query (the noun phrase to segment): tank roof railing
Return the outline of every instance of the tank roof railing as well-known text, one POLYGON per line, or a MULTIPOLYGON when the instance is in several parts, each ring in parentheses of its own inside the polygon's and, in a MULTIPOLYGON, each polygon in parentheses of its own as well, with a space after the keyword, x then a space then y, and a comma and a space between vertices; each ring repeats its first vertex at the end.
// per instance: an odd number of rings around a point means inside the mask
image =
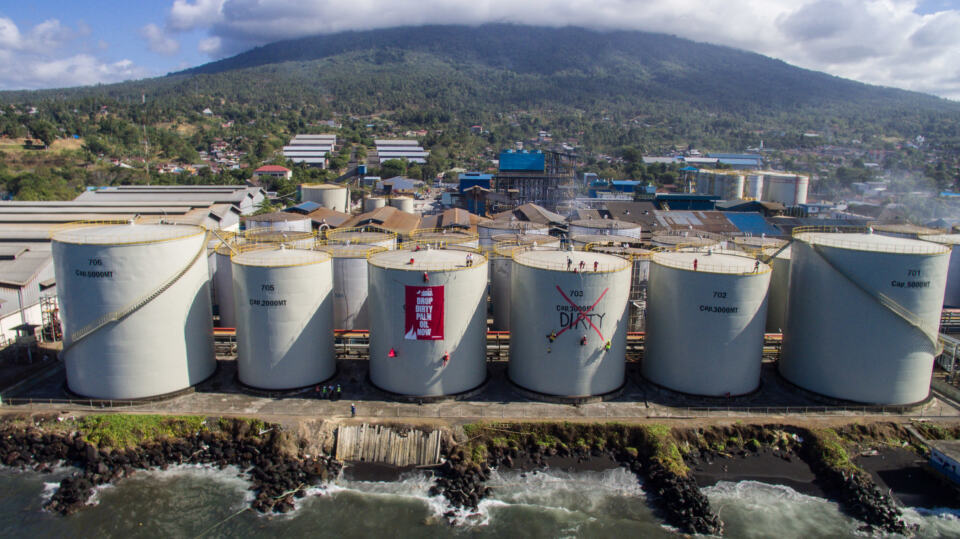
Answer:
POLYGON ((626 249, 641 248, 649 252, 639 253, 618 253, 599 250, 600 248, 621 247, 617 245, 610 245, 599 242, 590 242, 584 247, 584 251, 593 252, 597 252, 605 254, 610 254, 628 259, 632 261, 641 260, 650 260, 654 254, 660 250, 648 247, 623 247, 626 249))
MULTIPOLYGON (((78 228, 104 226, 127 225, 137 224, 141 217, 138 215, 130 219, 116 219, 94 220, 81 220, 55 225, 49 229, 48 237, 52 238, 56 234, 65 230, 70 230, 78 228)), ((162 223, 174 226, 176 223, 162 223)), ((150 223, 153 224, 162 224, 160 223, 150 223)))
MULTIPOLYGON (((803 227, 804 230, 799 231, 795 228, 792 234, 795 241, 821 246, 872 252, 898 254, 929 255, 936 255, 947 254, 952 250, 948 246, 918 239, 902 238, 907 241, 903 243, 895 243, 891 242, 885 243, 864 241, 860 239, 830 237, 829 241, 812 242, 805 240, 802 236, 806 234, 826 233, 837 234, 873 234, 873 230, 868 227, 803 227)), ((883 236, 881 233, 876 236, 883 236)))
MULTIPOLYGON (((407 258, 391 261, 378 261, 374 263, 369 260, 375 253, 369 253, 367 257, 369 263, 382 268, 393 269, 408 271, 456 271, 476 268, 485 265, 488 259, 473 248, 466 248, 464 249, 446 249, 449 250, 462 250, 464 255, 471 254, 480 254, 480 259, 474 261, 471 266, 467 266, 465 261, 459 262, 448 260, 430 263, 423 263, 422 260, 411 265, 407 258)), ((417 256, 417 252, 411 252, 412 255, 410 259, 416 260, 417 256)))
POLYGON ((696 251, 690 250, 682 251, 700 253, 704 256, 689 261, 685 260, 676 260, 656 255, 651 259, 657 264, 668 267, 704 273, 711 273, 731 275, 758 275, 771 272, 772 268, 768 265, 763 263, 759 264, 756 271, 752 269, 744 271, 744 265, 716 262, 709 257, 716 255, 727 255, 740 257, 747 261, 756 261, 742 252, 720 249, 698 248, 696 251), (698 262, 694 268, 694 261, 698 262))
POLYGON ((397 233, 389 231, 377 225, 371 224, 367 224, 359 227, 337 228, 328 230, 326 236, 328 240, 334 240, 337 236, 354 233, 380 233, 395 239, 397 238, 397 233))
POLYGON ((625 270, 632 267, 630 261, 616 255, 606 255, 618 258, 621 261, 614 263, 598 263, 595 271, 593 262, 584 261, 584 267, 581 272, 578 261, 574 261, 571 265, 564 262, 548 262, 539 260, 535 261, 522 261, 518 257, 531 249, 521 247, 514 250, 512 256, 514 263, 537 269, 542 269, 561 272, 590 274, 595 273, 613 273, 625 270))

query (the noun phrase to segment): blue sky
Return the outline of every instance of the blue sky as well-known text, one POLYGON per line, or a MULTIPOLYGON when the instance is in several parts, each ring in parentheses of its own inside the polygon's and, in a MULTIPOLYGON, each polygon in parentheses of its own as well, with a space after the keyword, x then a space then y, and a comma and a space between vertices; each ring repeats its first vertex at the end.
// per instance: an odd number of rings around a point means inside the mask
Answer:
POLYGON ((236 53, 269 42, 315 34, 419 24, 475 24, 508 20, 549 26, 576 25, 599 29, 632 29, 668 33, 700 41, 736 47, 778 58, 799 66, 870 83, 921 91, 960 100, 960 4, 960 0, 350 0, 159 0, 126 1, 8 0, 0 4, 0 89, 47 88, 111 82, 160 75, 236 53))

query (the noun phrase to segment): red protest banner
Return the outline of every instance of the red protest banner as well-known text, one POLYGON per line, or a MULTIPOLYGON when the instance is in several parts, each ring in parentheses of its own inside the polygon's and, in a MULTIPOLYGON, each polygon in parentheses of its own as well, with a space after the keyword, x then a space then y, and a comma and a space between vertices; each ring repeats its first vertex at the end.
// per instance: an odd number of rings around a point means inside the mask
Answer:
POLYGON ((405 333, 404 338, 408 340, 444 340, 444 286, 405 286, 405 333))

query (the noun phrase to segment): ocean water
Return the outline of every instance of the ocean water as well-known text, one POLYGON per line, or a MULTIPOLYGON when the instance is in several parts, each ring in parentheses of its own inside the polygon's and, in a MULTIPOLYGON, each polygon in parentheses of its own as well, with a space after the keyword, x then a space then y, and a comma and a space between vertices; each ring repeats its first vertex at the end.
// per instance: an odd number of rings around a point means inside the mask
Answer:
MULTIPOLYGON (((677 535, 654 516, 634 475, 621 468, 598 472, 495 472, 488 484, 495 489, 492 497, 482 502, 477 513, 457 513, 457 526, 450 526, 442 514, 450 510, 442 498, 428 496, 431 480, 423 473, 412 473, 392 482, 340 480, 325 489, 312 489, 297 505, 297 511, 286 515, 266 516, 245 510, 253 496, 236 468, 221 470, 186 465, 161 472, 144 472, 98 491, 90 508, 65 518, 41 510, 57 482, 69 469, 49 474, 0 470, 0 537, 334 537, 338 538, 443 537, 519 537, 542 538, 585 537, 672 537, 677 535)), ((726 537, 755 537, 800 538, 861 536, 856 521, 842 514, 834 502, 801 494, 786 487, 746 481, 737 483, 723 482, 704 490, 726 524, 726 537)), ((960 519, 956 511, 912 508, 906 511, 906 519, 921 526, 918 537, 960 537, 960 519)))

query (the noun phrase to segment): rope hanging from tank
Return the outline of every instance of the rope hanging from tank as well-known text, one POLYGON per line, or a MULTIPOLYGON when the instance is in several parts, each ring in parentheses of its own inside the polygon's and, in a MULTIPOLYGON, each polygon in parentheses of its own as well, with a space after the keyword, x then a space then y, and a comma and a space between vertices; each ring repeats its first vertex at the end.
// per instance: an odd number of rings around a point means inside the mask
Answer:
POLYGON ((134 303, 124 309, 108 313, 92 323, 71 334, 71 343, 60 352, 60 357, 65 358, 67 352, 88 337, 108 325, 122 320, 151 302, 165 292, 183 277, 196 263, 206 251, 209 236, 205 233, 199 249, 187 265, 151 293, 143 296, 134 303))

